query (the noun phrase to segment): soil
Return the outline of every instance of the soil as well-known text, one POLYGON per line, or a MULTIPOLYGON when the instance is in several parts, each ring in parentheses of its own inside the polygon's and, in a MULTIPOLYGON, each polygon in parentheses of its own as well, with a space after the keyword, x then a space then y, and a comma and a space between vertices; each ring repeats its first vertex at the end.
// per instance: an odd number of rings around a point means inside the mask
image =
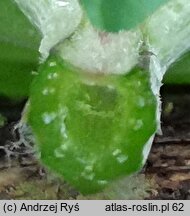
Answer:
POLYGON ((175 199, 190 200, 190 111, 190 86, 167 86, 162 89, 163 106, 162 119, 162 128, 163 136, 156 136, 151 152, 148 159, 145 171, 146 176, 153 177, 157 184, 157 194, 149 198, 158 199, 175 199))
MULTIPOLYGON (((175 200, 179 199, 186 200, 190 200, 190 111, 190 86, 166 86, 161 90, 163 104, 162 113, 162 129, 163 135, 156 135, 149 157, 145 166, 141 173, 132 178, 138 179, 142 182, 142 177, 145 185, 148 181, 148 186, 143 188, 144 195, 137 194, 136 199, 164 199, 175 200)), ((96 199, 109 198, 104 195, 100 195, 89 197, 82 196, 65 182, 54 176, 45 169, 39 162, 34 151, 23 143, 18 146, 13 144, 21 141, 18 124, 25 101, 19 102, 14 102, 0 97, 0 113, 7 118, 4 126, 0 127, 0 199, 87 199, 96 199)), ((120 199, 120 196, 114 199, 120 199)), ((129 195, 126 199, 130 199, 129 195)))

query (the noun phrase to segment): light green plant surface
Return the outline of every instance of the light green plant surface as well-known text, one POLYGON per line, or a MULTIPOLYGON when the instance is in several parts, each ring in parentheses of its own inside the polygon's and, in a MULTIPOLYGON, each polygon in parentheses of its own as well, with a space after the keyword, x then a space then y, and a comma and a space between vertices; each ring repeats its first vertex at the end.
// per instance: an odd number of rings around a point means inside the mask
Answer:
MULTIPOLYGON (((73 67, 62 60, 53 57, 56 53, 51 54, 51 58, 41 66, 32 86, 30 98, 30 109, 29 120, 40 148, 42 161, 53 170, 63 176, 73 185, 84 193, 96 192, 118 176, 129 174, 139 169, 143 165, 149 151, 150 145, 149 139, 156 130, 156 101, 153 93, 157 96, 161 83, 162 75, 157 64, 160 59, 162 66, 176 60, 188 48, 185 43, 188 38, 188 31, 183 31, 185 27, 178 21, 174 21, 172 15, 167 19, 177 28, 172 28, 167 32, 164 24, 159 22, 159 18, 163 20, 174 12, 181 15, 188 27, 188 8, 178 2, 180 0, 176 0, 158 10, 144 22, 141 28, 137 27, 133 31, 142 30, 143 42, 148 43, 150 49, 155 55, 149 56, 150 64, 153 68, 151 72, 151 87, 150 83, 150 74, 145 70, 139 67, 132 69, 128 75, 88 75, 80 69, 73 67), (170 45, 168 41, 172 35, 178 35, 182 40, 175 37, 170 45), (158 82, 156 91, 152 93, 154 88, 153 84, 158 82), (148 147, 144 146, 148 141, 148 147), (158 55, 158 59, 153 57, 158 55)), ((38 49, 41 38, 39 34, 30 24, 12 1, 0 1, 0 8, 2 19, 0 26, 0 93, 7 96, 20 98, 28 95, 32 79, 31 71, 36 69, 38 62, 38 49), (16 28, 23 25, 23 29, 16 28), (10 15, 13 20, 8 19, 10 15)), ((122 18, 112 22, 113 17, 109 17, 109 13, 105 12, 106 6, 101 10, 107 16, 103 17, 111 22, 104 22, 104 28, 113 31, 134 27, 161 4, 164 0, 160 0, 154 5, 149 4, 146 9, 135 18, 126 25, 122 18)), ((137 7, 137 1, 124 1, 126 6, 130 3, 132 7, 137 7)), ((114 7, 114 2, 108 6, 118 10, 123 7, 114 7)), ((22 4, 30 5, 32 3, 21 0, 22 4)), ((51 6, 51 0, 48 0, 46 7, 51 6)), ((56 23, 52 22, 53 27, 58 25, 56 16, 56 23)), ((71 39, 70 48, 74 45, 71 39)), ((56 41, 50 37, 50 42, 56 41)), ((43 6, 44 0, 40 0, 43 6)), ((122 9, 118 14, 122 15, 122 9)), ((104 6, 105 1, 101 0, 104 6)), ((146 1, 142 1, 143 6, 146 1)), ((42 17, 37 16, 37 20, 42 17)), ((178 73, 176 69, 176 78, 178 73)), ((31 11, 27 12, 31 15, 31 11)))
POLYGON ((23 14, 18 8, 16 4, 11 0, 1 0, 0 3, 0 93, 1 95, 10 97, 14 99, 18 99, 29 95, 29 89, 32 78, 31 70, 37 70, 39 54, 38 49, 40 42, 40 36, 39 34, 23 14))

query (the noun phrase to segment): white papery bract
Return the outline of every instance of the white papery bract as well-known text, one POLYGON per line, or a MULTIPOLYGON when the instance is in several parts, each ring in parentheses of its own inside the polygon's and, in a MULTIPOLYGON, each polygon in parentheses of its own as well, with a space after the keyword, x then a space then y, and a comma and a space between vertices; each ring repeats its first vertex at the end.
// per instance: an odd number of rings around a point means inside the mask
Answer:
POLYGON ((56 45, 59 42, 70 36, 81 22, 82 15, 82 11, 80 6, 77 0, 41 0, 35 1, 37 0, 14 0, 18 5, 31 22, 39 29, 42 34, 42 39, 41 44, 39 49, 42 55, 42 58, 45 59, 49 54, 50 49, 56 45))

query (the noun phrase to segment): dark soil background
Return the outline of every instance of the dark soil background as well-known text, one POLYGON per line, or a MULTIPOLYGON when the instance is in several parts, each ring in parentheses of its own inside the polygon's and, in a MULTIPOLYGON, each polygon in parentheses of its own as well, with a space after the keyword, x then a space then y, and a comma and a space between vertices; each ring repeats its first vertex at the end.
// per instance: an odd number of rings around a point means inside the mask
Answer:
POLYGON ((158 186, 156 195, 151 198, 158 199, 184 199, 182 200, 190 199, 190 86, 164 86, 161 91, 163 103, 162 122, 162 127, 163 135, 155 138, 153 146, 146 165, 145 174, 154 176, 155 179, 158 186))
MULTIPOLYGON (((141 173, 137 175, 137 179, 144 177, 145 181, 151 182, 144 197, 138 196, 134 198, 139 199, 180 199, 185 200, 190 199, 190 86, 164 86, 161 92, 163 104, 162 113, 162 127, 163 135, 156 136, 153 146, 146 165, 141 173)), ((19 103, 13 102, 4 98, 0 98, 0 113, 7 118, 4 126, 0 127, 0 199, 75 199, 80 198, 84 199, 89 197, 80 196, 79 193, 62 180, 52 176, 40 165, 38 160, 34 156, 34 152, 28 151, 25 145, 22 145, 18 148, 11 145, 21 139, 18 129, 14 129, 15 125, 20 119, 22 110, 24 106, 25 100, 19 103)), ((93 196, 93 198, 99 198, 99 196, 93 196)), ((100 197, 100 200, 106 196, 100 197)))

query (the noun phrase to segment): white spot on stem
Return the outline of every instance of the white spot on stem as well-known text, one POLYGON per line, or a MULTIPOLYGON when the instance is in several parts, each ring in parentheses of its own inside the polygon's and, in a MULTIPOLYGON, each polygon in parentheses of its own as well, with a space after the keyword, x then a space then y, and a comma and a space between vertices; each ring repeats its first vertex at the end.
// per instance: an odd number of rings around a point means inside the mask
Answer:
POLYGON ((42 119, 43 121, 46 125, 50 124, 54 119, 55 121, 56 116, 57 117, 56 113, 48 113, 46 112, 42 114, 42 119))
POLYGON ((128 156, 123 154, 122 154, 118 156, 117 157, 117 161, 120 163, 124 163, 128 160, 128 156))

